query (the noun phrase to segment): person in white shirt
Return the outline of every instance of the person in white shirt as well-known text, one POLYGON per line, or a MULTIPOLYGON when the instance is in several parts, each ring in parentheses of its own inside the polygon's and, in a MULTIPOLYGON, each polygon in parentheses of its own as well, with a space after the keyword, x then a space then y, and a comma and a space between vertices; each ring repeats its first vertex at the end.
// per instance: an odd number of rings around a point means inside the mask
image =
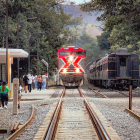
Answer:
POLYGON ((46 89, 46 81, 48 77, 47 74, 46 75, 42 75, 42 80, 43 82, 42 89, 46 89))
POLYGON ((35 88, 35 76, 33 74, 32 77, 33 78, 32 81, 32 87, 34 91, 35 88))
POLYGON ((31 74, 28 74, 28 80, 29 78, 28 83, 28 91, 31 92, 32 87, 31 84, 32 86, 32 82, 33 76, 32 78, 31 74))

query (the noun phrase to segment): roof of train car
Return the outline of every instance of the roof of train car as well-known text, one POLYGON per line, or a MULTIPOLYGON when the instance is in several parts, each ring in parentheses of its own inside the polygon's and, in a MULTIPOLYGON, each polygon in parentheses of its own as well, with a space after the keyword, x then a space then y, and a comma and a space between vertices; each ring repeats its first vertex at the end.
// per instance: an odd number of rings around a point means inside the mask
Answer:
POLYGON ((128 53, 128 49, 124 48, 120 48, 116 50, 112 53, 128 53))
POLYGON ((88 67, 95 61, 92 61, 90 62, 85 66, 88 67))
MULTIPOLYGON (((95 61, 98 65, 99 62, 105 59, 110 56, 111 58, 113 54, 114 56, 115 54, 118 55, 129 55, 132 53, 128 53, 128 50, 124 48, 119 48, 121 49, 118 49, 115 51, 111 53, 106 54, 105 56, 98 59, 90 62, 86 65, 86 69, 90 67, 90 65, 92 65, 95 61)), ((132 55, 136 55, 138 54, 134 54, 132 55)))
POLYGON ((94 65, 95 65, 95 61, 93 61, 89 62, 86 66, 86 69, 93 69, 94 65))

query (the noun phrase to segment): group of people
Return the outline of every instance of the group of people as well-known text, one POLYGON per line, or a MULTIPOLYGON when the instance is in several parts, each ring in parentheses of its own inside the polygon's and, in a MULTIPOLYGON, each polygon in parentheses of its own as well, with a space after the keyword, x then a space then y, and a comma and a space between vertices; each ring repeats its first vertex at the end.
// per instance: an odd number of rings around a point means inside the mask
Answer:
POLYGON ((26 94, 27 92, 27 88, 28 90, 31 94, 32 87, 34 89, 38 89, 36 90, 41 91, 41 89, 46 89, 46 85, 47 79, 48 77, 46 72, 45 74, 41 76, 42 75, 36 75, 38 74, 34 75, 28 74, 29 75, 24 75, 23 79, 24 85, 24 89, 26 94))
POLYGON ((0 109, 4 109, 3 108, 7 109, 8 99, 9 94, 8 93, 9 89, 7 85, 7 82, 6 82, 2 80, 0 80, 0 109), (1 105, 2 105, 2 106, 1 107, 1 105))
MULTIPOLYGON (((28 87, 28 91, 31 92, 32 88, 35 89, 39 90, 38 91, 40 90, 41 92, 41 89, 46 89, 46 85, 47 79, 48 77, 46 72, 45 74, 41 76, 42 75, 36 75, 34 76, 30 74, 24 76, 23 81, 24 81, 24 85, 25 93, 27 93, 27 89, 28 87)), ((8 94, 9 90, 9 89, 7 85, 7 82, 6 82, 2 80, 0 80, 0 109, 5 109, 3 108, 7 109, 8 100, 9 92, 8 94)), ((21 93, 22 87, 23 86, 19 85, 18 96, 18 108, 20 108, 20 102, 22 94, 21 93)))

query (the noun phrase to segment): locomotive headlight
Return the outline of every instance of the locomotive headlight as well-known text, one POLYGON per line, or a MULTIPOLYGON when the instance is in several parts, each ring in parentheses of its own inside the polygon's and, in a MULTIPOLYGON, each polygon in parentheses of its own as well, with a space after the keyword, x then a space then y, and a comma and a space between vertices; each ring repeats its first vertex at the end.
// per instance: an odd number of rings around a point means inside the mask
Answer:
POLYGON ((79 68, 77 68, 76 71, 78 74, 80 72, 79 68))
POLYGON ((69 59, 72 63, 73 60, 73 56, 70 56, 69 59))
POLYGON ((68 71, 65 69, 62 71, 65 73, 68 71))

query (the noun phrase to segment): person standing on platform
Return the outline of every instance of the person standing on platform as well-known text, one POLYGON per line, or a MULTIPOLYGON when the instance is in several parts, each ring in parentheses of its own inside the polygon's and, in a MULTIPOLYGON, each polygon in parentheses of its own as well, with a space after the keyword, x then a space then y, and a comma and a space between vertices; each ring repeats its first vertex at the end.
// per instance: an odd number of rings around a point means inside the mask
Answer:
POLYGON ((57 73, 55 71, 54 80, 54 81, 57 86, 57 73))
POLYGON ((32 85, 33 91, 35 88, 35 77, 36 76, 32 75, 32 85))
POLYGON ((9 94, 8 95, 9 89, 7 85, 6 86, 7 82, 3 82, 2 85, 3 86, 0 86, 1 99, 2 105, 2 110, 3 108, 7 109, 8 102, 8 98, 9 94))
POLYGON ((42 79, 40 74, 37 78, 38 86, 38 91, 40 89, 41 92, 42 83, 42 79))
POLYGON ((29 78, 28 83, 28 90, 30 94, 31 92, 32 87, 31 84, 32 86, 32 82, 33 76, 32 78, 31 74, 28 74, 28 80, 29 78))
POLYGON ((46 89, 46 82, 48 77, 46 72, 45 75, 42 75, 42 80, 43 82, 42 89, 46 89))
POLYGON ((26 94, 27 92, 28 84, 28 80, 29 80, 26 74, 23 79, 24 83, 24 88, 26 94))
POLYGON ((38 77, 36 73, 35 78, 35 89, 38 89, 37 84, 38 86, 37 77, 38 77))

